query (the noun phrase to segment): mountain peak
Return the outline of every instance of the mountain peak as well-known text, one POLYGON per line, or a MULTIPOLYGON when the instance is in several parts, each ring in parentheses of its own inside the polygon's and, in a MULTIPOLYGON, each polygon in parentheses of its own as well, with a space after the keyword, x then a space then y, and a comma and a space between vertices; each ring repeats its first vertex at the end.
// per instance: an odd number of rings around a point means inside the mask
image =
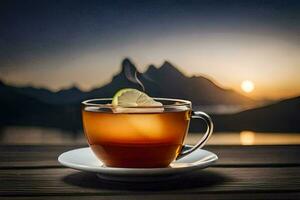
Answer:
POLYGON ((150 66, 149 64, 148 70, 157 70, 157 67, 155 65, 151 64, 150 66))
POLYGON ((81 93, 82 92, 79 88, 78 85, 74 84, 72 84, 69 88, 65 88, 58 91, 57 93, 62 93, 66 92, 71 93, 76 92, 77 94, 77 92, 81 93))
POLYGON ((168 61, 167 60, 163 62, 165 63, 162 64, 162 67, 174 67, 174 65, 173 65, 168 61))
MULTIPOLYGON (((122 62, 121 67, 121 71, 117 74, 114 76, 112 81, 122 82, 126 81, 128 85, 130 83, 127 82, 130 82, 134 84, 139 84, 138 75, 139 77, 140 73, 137 69, 135 65, 133 64, 129 58, 125 58, 122 62)), ((128 87, 130 86, 126 86, 128 87)))
POLYGON ((135 66, 131 61, 129 58, 125 58, 122 62, 121 67, 122 65, 122 72, 131 71, 136 71, 136 67, 135 66))
POLYGON ((168 61, 165 61, 159 69, 162 72, 166 73, 170 73, 175 74, 179 76, 184 76, 184 74, 180 71, 172 64, 168 61))
POLYGON ((146 74, 150 74, 158 70, 158 68, 152 64, 150 65, 149 65, 145 73, 146 74))
POLYGON ((74 84, 68 89, 72 91, 77 91, 81 92, 80 87, 79 89, 78 85, 74 84))
POLYGON ((160 68, 164 69, 163 68, 165 69, 174 70, 180 71, 175 67, 175 66, 168 61, 164 61, 164 62, 160 68))

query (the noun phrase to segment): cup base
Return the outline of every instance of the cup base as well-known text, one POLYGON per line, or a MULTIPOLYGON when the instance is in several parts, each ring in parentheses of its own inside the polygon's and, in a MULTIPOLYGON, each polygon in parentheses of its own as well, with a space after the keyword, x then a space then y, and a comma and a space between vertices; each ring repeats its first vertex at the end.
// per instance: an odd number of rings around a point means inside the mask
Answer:
POLYGON ((161 168, 168 167, 171 162, 176 158, 181 149, 182 145, 180 144, 173 145, 171 144, 129 144, 131 145, 117 144, 101 145, 90 145, 95 155, 103 162, 105 166, 109 167, 128 168, 161 168))
POLYGON ((104 166, 108 167, 123 168, 164 168, 169 166, 172 161, 170 163, 169 161, 165 162, 157 162, 151 161, 147 162, 133 161, 108 161, 110 162, 105 162, 104 166))

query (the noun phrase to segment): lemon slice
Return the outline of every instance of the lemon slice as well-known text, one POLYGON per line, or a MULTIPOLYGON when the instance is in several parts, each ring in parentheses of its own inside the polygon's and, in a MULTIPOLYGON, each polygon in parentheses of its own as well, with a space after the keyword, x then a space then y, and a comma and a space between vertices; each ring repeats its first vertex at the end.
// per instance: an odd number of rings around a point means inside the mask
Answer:
POLYGON ((136 89, 128 88, 124 88, 126 89, 122 89, 115 94, 112 101, 112 105, 116 107, 115 108, 114 111, 121 112, 162 112, 164 108, 156 108, 162 106, 162 103, 156 101, 152 98, 150 97, 146 94, 136 89), (133 108, 135 107, 148 107, 146 108, 133 108))

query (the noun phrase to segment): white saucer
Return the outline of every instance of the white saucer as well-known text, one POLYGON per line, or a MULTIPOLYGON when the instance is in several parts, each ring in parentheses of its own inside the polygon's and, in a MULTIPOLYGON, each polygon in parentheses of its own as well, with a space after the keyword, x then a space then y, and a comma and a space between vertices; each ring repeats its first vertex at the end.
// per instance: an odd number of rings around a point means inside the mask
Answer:
MULTIPOLYGON (((96 172, 99 178, 118 181, 156 181, 164 179, 170 179, 175 178, 193 170, 205 168, 209 166, 218 159, 217 155, 211 152, 201 149, 199 149, 188 155, 182 158, 171 163, 169 167, 163 168, 120 168, 108 167, 104 166, 102 162, 97 158, 89 147, 67 151, 58 157, 58 161, 64 166, 83 171, 90 172, 96 172)), ((183 148, 191 148, 190 146, 186 146, 183 148)))

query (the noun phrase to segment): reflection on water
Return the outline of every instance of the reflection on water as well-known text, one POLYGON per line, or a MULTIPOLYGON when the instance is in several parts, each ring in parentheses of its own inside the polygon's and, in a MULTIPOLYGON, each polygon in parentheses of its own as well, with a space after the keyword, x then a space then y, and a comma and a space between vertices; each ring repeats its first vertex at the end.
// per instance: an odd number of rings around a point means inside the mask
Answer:
MULTIPOLYGON (((31 127, 20 127, 13 126, 0 129, 0 144, 86 144, 86 141, 84 137, 83 133, 74 133, 65 131, 58 129, 49 128, 31 127)), ((278 144, 276 145, 295 144, 300 144, 300 133, 261 133, 249 131, 243 131, 239 133, 237 132, 222 132, 214 133, 208 143, 208 144, 219 145, 271 145, 278 144)), ((201 138, 202 134, 192 133, 194 134, 189 134, 186 140, 186 144, 194 144, 201 138)))
MULTIPOLYGON (((208 144, 219 145, 299 145, 300 143, 300 133, 266 133, 247 131, 243 131, 239 133, 237 132, 224 132, 214 133, 212 137, 209 141, 208 144)), ((190 134, 187 139, 185 143, 194 144, 201 137, 200 134, 190 134)))
POLYGON ((7 127, 3 128, 0 132, 0 143, 5 144, 80 144, 85 143, 85 140, 82 133, 75 133, 52 128, 30 127, 21 127, 14 126, 10 127, 7 127))
POLYGON ((250 131, 242 131, 240 134, 240 143, 243 145, 253 145, 255 142, 255 133, 250 131))

